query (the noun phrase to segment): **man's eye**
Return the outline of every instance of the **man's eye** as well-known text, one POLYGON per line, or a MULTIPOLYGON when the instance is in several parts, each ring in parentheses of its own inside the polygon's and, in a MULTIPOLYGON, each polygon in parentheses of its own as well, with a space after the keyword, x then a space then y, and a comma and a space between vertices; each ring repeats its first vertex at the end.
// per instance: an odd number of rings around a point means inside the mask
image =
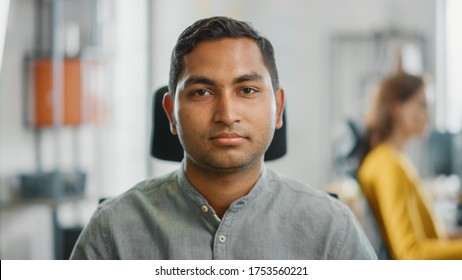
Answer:
POLYGON ((250 88, 243 88, 242 91, 244 94, 251 94, 256 92, 254 89, 250 88))
POLYGON ((208 91, 204 89, 200 89, 195 91, 191 94, 193 95, 204 96, 208 94, 208 91))

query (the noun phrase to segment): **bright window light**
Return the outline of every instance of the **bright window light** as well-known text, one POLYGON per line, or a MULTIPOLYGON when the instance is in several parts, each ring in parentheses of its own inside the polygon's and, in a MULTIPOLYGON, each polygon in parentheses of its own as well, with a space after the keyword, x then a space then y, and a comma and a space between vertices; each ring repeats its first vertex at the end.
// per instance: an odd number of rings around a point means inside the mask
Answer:
POLYGON ((447 129, 452 132, 460 132, 462 129, 462 80, 461 76, 462 70, 462 33, 460 29, 462 25, 462 1, 458 0, 446 0, 446 64, 446 88, 447 92, 446 107, 446 121, 447 129))
POLYGON ((8 14, 10 2, 10 0, 0 0, 0 72, 1 74, 2 65, 3 53, 6 35, 6 32, 8 20, 8 14))

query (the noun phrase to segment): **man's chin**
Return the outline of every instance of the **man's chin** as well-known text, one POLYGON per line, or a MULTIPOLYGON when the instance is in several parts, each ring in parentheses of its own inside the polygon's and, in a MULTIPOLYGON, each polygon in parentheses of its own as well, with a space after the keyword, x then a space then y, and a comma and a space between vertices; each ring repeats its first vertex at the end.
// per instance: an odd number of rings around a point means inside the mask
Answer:
POLYGON ((242 171, 248 168, 252 165, 247 162, 217 162, 215 163, 207 163, 206 166, 210 171, 213 171, 217 173, 234 173, 242 171))
POLYGON ((226 156, 219 158, 207 159, 203 162, 203 166, 207 169, 214 172, 219 173, 234 173, 243 171, 252 167, 261 160, 258 160, 253 157, 238 157, 226 156))

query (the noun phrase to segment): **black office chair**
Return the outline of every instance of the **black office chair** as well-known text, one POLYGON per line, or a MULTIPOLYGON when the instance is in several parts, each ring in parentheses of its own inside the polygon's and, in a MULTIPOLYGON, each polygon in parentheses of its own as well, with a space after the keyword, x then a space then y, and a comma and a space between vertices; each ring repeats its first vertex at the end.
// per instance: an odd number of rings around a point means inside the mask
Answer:
POLYGON ((365 135, 366 131, 365 127, 361 123, 361 122, 354 119, 346 119, 344 133, 337 139, 335 139, 335 143, 333 148, 335 160, 334 162, 336 171, 338 174, 350 176, 356 179, 358 169, 361 161, 365 155, 367 148, 366 139, 365 135))
MULTIPOLYGON (((359 183, 357 176, 358 169, 362 160, 366 154, 368 147, 366 136, 366 128, 360 121, 353 119, 347 119, 345 123, 346 125, 346 132, 336 141, 334 149, 335 151, 335 162, 336 172, 344 176, 347 176, 355 180, 359 183)), ((365 203, 364 215, 362 218, 362 225, 365 232, 376 252, 379 259, 390 259, 389 252, 385 241, 384 236, 379 227, 377 216, 378 214, 373 211, 366 197, 364 195, 365 203)))
MULTIPOLYGON (((164 94, 168 91, 168 86, 163 86, 154 93, 152 101, 152 128, 150 154, 154 157, 163 160, 180 162, 184 156, 184 152, 177 135, 173 135, 170 130, 169 121, 162 107, 162 102, 164 94)), ((285 117, 285 111, 283 114, 283 119, 284 125, 275 131, 274 137, 268 149, 265 154, 265 161, 275 160, 285 155, 287 151, 287 144, 285 117)))

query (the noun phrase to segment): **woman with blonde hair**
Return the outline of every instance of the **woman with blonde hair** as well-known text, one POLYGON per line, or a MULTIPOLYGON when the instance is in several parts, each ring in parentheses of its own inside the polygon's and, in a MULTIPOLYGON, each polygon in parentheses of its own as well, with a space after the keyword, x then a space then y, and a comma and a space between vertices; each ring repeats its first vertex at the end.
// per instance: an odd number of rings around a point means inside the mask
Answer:
POLYGON ((425 93, 425 84, 422 78, 408 74, 400 73, 384 80, 381 84, 366 122, 368 151, 362 161, 357 174, 359 182, 375 216, 387 246, 389 257, 393 259, 462 259, 462 239, 449 239, 444 231, 438 224, 421 190, 418 174, 412 163, 403 151, 406 145, 412 138, 424 136, 429 122, 429 118, 425 93))

